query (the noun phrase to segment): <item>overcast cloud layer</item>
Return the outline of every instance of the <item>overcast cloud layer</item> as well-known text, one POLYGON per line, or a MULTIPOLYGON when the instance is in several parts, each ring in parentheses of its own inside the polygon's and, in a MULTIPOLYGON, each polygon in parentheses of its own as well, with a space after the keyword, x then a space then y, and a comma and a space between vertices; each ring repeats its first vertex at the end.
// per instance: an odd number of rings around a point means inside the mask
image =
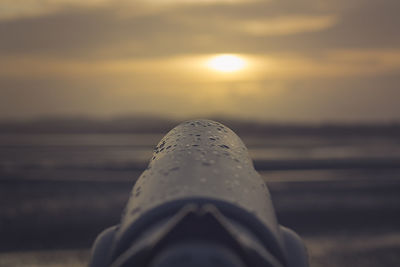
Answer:
POLYGON ((27 118, 43 116, 60 116, 79 115, 105 117, 133 114, 151 114, 184 118, 196 116, 225 115, 243 118, 279 121, 393 121, 400 119, 400 87, 400 37, 398 33, 400 25, 400 2, 396 0, 369 1, 365 0, 341 1, 289 0, 249 1, 205 1, 183 0, 121 1, 99 0, 88 1, 66 0, 31 0, 21 1, 3 0, 0 5, 0 118, 27 118), (219 74, 203 68, 206 59, 218 53, 232 53, 240 55, 249 60, 249 68, 237 74, 219 74))

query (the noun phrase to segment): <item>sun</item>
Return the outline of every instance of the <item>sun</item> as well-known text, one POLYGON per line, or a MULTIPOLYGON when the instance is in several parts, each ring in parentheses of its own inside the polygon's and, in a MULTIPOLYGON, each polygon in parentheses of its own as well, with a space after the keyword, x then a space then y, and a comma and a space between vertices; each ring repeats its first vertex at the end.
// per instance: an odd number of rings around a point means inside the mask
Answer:
POLYGON ((244 59, 238 56, 229 54, 222 54, 224 55, 219 55, 214 57, 207 62, 207 66, 212 69, 216 71, 229 73, 230 72, 236 72, 241 70, 246 67, 246 63, 244 59))

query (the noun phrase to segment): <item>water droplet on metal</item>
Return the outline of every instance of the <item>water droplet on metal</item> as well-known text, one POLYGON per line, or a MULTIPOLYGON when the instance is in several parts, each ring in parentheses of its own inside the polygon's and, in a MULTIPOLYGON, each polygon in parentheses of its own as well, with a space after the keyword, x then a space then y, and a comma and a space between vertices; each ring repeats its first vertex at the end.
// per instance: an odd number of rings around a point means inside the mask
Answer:
POLYGON ((139 207, 138 207, 134 209, 129 213, 132 215, 136 214, 136 213, 140 212, 141 208, 139 207))

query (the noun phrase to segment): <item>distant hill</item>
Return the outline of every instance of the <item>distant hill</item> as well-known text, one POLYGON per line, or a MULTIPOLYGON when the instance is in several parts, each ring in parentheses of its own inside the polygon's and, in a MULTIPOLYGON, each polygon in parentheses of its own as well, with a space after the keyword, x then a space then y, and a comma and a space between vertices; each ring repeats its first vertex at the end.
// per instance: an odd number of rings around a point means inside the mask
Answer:
MULTIPOLYGON (((140 116, 133 116, 131 117, 121 117, 109 119, 80 118, 76 117, 46 118, 22 121, 0 121, 0 134, 29 134, 61 134, 100 133, 104 134, 111 133, 165 133, 182 121, 158 117, 140 116)), ((372 124, 358 123, 354 124, 346 123, 322 123, 318 124, 282 123, 274 123, 260 122, 248 120, 241 120, 230 118, 210 118, 226 125, 240 135, 300 135, 371 135, 400 137, 400 123, 390 123, 372 124)))

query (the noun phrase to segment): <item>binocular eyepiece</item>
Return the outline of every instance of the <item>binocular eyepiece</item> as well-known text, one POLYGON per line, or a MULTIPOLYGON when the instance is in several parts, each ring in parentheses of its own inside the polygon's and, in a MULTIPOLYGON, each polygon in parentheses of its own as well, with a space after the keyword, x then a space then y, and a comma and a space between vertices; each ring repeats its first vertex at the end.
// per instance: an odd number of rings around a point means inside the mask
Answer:
POLYGON ((244 144, 234 132, 220 123, 208 120, 197 120, 182 123, 170 131, 160 142, 155 149, 151 161, 134 186, 119 225, 109 228, 99 235, 92 249, 91 267, 204 267, 299 267, 308 266, 306 250, 300 238, 292 231, 278 224, 267 186, 255 169, 244 144))

